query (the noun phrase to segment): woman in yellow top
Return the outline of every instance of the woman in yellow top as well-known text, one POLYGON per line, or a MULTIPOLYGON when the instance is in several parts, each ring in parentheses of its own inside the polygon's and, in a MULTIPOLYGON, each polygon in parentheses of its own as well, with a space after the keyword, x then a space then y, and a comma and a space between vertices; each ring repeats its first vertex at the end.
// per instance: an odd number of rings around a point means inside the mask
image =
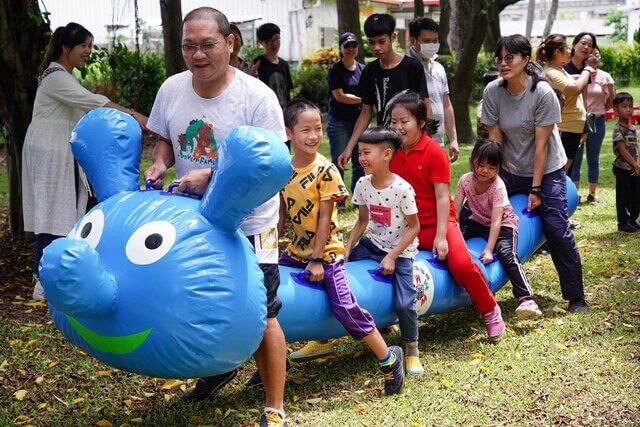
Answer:
POLYGON ((567 162, 564 169, 567 173, 570 169, 578 148, 584 140, 583 136, 586 118, 586 111, 582 93, 587 87, 591 74, 594 70, 589 66, 584 67, 576 79, 563 69, 563 65, 571 60, 570 52, 564 35, 558 34, 551 34, 544 39, 537 51, 537 60, 545 65, 545 73, 551 87, 560 91, 566 97, 562 111, 562 121, 558 125, 561 135, 561 140, 567 156, 567 162))

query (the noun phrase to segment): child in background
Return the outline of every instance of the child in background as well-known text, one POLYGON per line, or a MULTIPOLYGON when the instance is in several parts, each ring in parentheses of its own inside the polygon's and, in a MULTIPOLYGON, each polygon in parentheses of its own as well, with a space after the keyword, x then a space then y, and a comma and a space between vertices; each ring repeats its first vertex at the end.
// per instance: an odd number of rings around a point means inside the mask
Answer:
POLYGON ((264 53, 256 58, 254 60, 249 72, 252 76, 257 74, 257 77, 274 91, 278 98, 280 104, 283 108, 291 100, 290 92, 293 88, 293 85, 288 62, 279 56, 279 52, 281 45, 281 30, 275 23, 266 23, 257 28, 256 35, 259 43, 264 49, 264 53))
POLYGON ((281 191, 279 230, 283 230, 287 215, 292 221, 294 236, 280 259, 280 264, 309 271, 308 279, 313 282, 322 282, 330 302, 331 309, 335 316, 354 339, 364 341, 375 354, 385 378, 385 395, 399 393, 404 386, 403 351, 399 346, 388 347, 377 329, 370 313, 360 307, 349 287, 344 264, 344 247, 341 230, 337 223, 337 202, 349 196, 347 190, 335 165, 317 152, 322 139, 321 111, 313 103, 303 100, 293 100, 284 109, 284 118, 287 135, 294 149, 294 154, 291 159, 294 170, 291 180, 281 191))
POLYGON ((413 92, 397 96, 390 107, 391 115, 391 127, 399 131, 403 137, 402 147, 397 151, 390 164, 390 171, 405 179, 415 190, 420 230, 418 237, 420 249, 431 250, 440 261, 445 261, 455 282, 464 288, 468 293, 475 309, 482 317, 485 323, 489 340, 496 340, 505 333, 505 325, 502 319, 500 307, 496 302, 479 267, 472 261, 459 228, 449 190, 451 176, 449 159, 446 152, 433 140, 429 137, 426 131, 428 124, 426 109, 423 99, 413 92))
POLYGON ((633 113, 633 98, 628 92, 620 92, 613 98, 613 107, 619 119, 613 130, 613 150, 616 157, 613 163, 613 170, 616 180, 616 207, 619 232, 632 234, 640 233, 640 226, 638 220, 640 209, 640 168, 638 150, 638 139, 635 126, 630 123, 630 119, 633 113))
POLYGON ((458 182, 454 203, 459 218, 465 199, 472 214, 461 226, 465 238, 481 237, 488 241, 480 256, 480 260, 486 265, 493 261, 494 249, 498 259, 505 269, 512 285, 513 295, 520 301, 515 314, 522 319, 534 319, 543 315, 533 298, 533 293, 525 274, 517 254, 518 220, 509 201, 505 184, 498 175, 504 161, 502 147, 497 142, 487 139, 478 139, 472 151, 470 161, 473 170, 463 175, 458 182))
MULTIPOLYGON (((481 123, 483 100, 482 102, 482 98, 478 104, 476 113, 477 125, 477 138, 482 139, 488 138, 488 130, 487 126, 481 123)), ((485 87, 490 83, 495 80, 499 77, 499 72, 492 70, 485 73, 483 77, 483 83, 485 87)))
POLYGON ((390 172, 389 165, 397 149, 401 146, 402 136, 396 131, 380 127, 363 131, 359 139, 359 160, 366 174, 357 182, 353 195, 352 204, 359 206, 359 216, 353 228, 345 249, 345 257, 348 262, 368 258, 379 261, 382 274, 392 276, 394 299, 394 307, 399 319, 401 336, 405 344, 405 372, 410 375, 423 375, 424 371, 419 358, 418 343, 418 318, 416 308, 416 291, 413 279, 413 260, 417 252, 418 242, 417 238, 420 228, 414 190, 404 179, 390 172), (368 227, 367 236, 361 237, 368 227))

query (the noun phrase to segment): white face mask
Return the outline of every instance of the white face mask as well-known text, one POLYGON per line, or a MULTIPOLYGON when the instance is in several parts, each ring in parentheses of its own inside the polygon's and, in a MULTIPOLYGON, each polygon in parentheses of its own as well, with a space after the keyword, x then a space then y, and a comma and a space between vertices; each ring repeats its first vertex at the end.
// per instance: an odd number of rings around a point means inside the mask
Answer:
POLYGON ((432 58, 438 52, 440 45, 439 43, 421 43, 420 46, 420 51, 421 55, 425 58, 432 58))

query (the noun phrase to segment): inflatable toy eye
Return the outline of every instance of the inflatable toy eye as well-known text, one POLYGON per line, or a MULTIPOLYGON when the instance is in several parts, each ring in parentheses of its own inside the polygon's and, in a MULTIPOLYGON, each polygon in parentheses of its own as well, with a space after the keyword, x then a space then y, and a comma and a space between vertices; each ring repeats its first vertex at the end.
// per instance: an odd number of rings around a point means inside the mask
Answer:
POLYGON ((76 239, 86 241, 92 248, 96 248, 101 238, 104 227, 104 215, 103 211, 98 209, 91 212, 84 217, 79 225, 76 229, 75 236, 76 239))
POLYGON ((159 260, 169 252, 176 239, 176 231, 174 226, 170 223, 166 221, 155 221, 146 224, 137 229, 131 236, 126 245, 126 255, 131 262, 138 265, 146 265, 151 264, 159 260))

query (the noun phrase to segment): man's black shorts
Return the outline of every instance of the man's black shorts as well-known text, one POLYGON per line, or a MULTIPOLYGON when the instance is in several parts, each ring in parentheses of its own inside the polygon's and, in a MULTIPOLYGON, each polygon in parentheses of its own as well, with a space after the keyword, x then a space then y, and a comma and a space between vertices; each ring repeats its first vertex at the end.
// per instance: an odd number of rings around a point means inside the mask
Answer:
MULTIPOLYGON (((280 276, 278 266, 278 264, 270 264, 263 263, 258 264, 264 275, 264 283, 267 293, 267 318, 276 318, 282 306, 282 303, 280 299, 277 295, 277 291, 280 283, 280 276)), ((255 236, 247 236, 251 244, 255 249, 255 236)))

